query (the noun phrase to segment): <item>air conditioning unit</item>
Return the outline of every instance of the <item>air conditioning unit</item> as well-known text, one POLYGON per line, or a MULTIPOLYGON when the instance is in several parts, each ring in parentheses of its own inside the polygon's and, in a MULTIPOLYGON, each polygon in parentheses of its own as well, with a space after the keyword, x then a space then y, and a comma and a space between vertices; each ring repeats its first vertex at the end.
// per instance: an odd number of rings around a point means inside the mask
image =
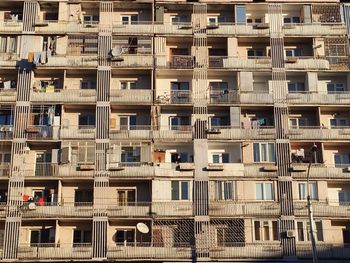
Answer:
POLYGON ((292 238, 296 236, 295 231, 296 230, 288 230, 286 231, 286 235, 288 238, 292 238))
POLYGON ((209 171, 223 171, 224 169, 224 165, 220 163, 211 163, 210 165, 209 163, 206 169, 209 171))
POLYGON ((208 129, 207 132, 209 134, 220 134, 221 132, 222 131, 218 128, 210 128, 212 129, 208 129))

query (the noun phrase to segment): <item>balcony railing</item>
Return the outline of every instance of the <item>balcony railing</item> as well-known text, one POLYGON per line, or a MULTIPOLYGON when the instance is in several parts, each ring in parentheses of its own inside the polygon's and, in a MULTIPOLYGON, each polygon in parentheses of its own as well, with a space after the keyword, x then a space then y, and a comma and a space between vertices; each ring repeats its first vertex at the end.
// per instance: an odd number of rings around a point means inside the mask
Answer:
POLYGON ((116 129, 114 128, 110 129, 110 139, 114 140, 123 139, 143 139, 148 140, 152 139, 152 133, 151 126, 149 125, 129 125, 125 126, 121 125, 116 129))
MULTIPOLYGON (((312 203, 313 215, 317 217, 322 217, 343 218, 349 218, 350 214, 350 205, 346 204, 342 205, 338 200, 329 200, 329 199, 325 201, 312 201, 312 203), (334 205, 329 205, 332 203, 334 205)), ((305 199, 303 203, 303 201, 295 201, 294 204, 294 211, 296 216, 305 216, 305 218, 308 214, 307 207, 307 203, 305 199)))
MULTIPOLYGON (((348 167, 350 167, 350 164, 346 165, 342 165, 337 167, 331 166, 333 165, 316 164, 312 164, 311 168, 310 169, 310 178, 327 179, 350 179, 350 172, 348 172, 348 167)), ((306 178, 307 174, 308 164, 306 163, 293 163, 292 166, 292 176, 295 178, 306 178)))
POLYGON ((112 103, 125 104, 134 104, 132 103, 139 104, 148 104, 152 103, 153 99, 153 91, 148 89, 127 90, 120 90, 112 89, 110 95, 110 100, 112 103))
MULTIPOLYGON (((346 246, 343 246, 335 244, 328 244, 324 243, 326 244, 317 244, 316 248, 317 250, 317 255, 319 259, 337 259, 342 260, 342 261, 350 258, 350 247, 346 246)), ((312 247, 310 243, 308 244, 297 244, 297 254, 298 258, 306 258, 311 259, 313 254, 312 253, 312 247)))
POLYGON ((80 170, 78 166, 77 165, 67 164, 60 164, 58 167, 58 176, 63 177, 69 177, 80 178, 78 177, 87 178, 93 178, 94 174, 94 170, 80 170))
POLYGON ((348 91, 339 92, 335 93, 325 92, 312 92, 307 91, 303 92, 291 93, 287 94, 287 99, 290 104, 323 104, 327 105, 332 104, 349 104, 350 102, 350 92, 348 91))
POLYGON ((288 58, 286 59, 286 63, 285 65, 286 69, 299 70, 326 70, 330 69, 330 66, 328 60, 321 58, 303 56, 302 57, 288 58), (288 62, 292 61, 292 63, 288 62))
POLYGON ((14 127, 11 125, 1 125, 0 130, 0 140, 9 140, 13 138, 13 131, 14 127))
POLYGON ((304 127, 294 128, 289 128, 288 132, 290 139, 307 140, 315 140, 313 139, 322 140, 346 140, 350 139, 350 127, 340 127, 328 129, 323 127, 317 126, 302 126, 304 127))
POLYGON ((275 165, 270 163, 265 163, 267 164, 261 163, 253 163, 251 164, 244 164, 244 176, 247 177, 256 177, 258 178, 263 177, 261 178, 268 177, 277 177, 277 172, 275 169, 275 165))
POLYGON ((112 67, 123 68, 149 68, 153 67, 153 55, 151 54, 123 54, 119 56, 119 60, 117 61, 112 61, 111 63, 112 67))
POLYGON ((17 64, 17 60, 19 59, 19 55, 15 53, 0 53, 0 66, 3 67, 15 67, 17 64))
POLYGON ((0 32, 9 33, 18 32, 18 33, 22 32, 23 25, 22 21, 8 20, 6 21, 0 21, 0 32))
MULTIPOLYGON (((58 164, 48 163, 44 163, 46 162, 41 163, 37 162, 35 165, 35 171, 34 175, 36 176, 40 176, 44 177, 49 176, 57 176, 58 174, 58 164)), ((26 176, 31 176, 29 170, 27 173, 26 171, 26 176)))
POLYGON ((180 139, 185 140, 192 139, 192 126, 190 125, 176 125, 178 126, 174 126, 168 127, 170 126, 163 127, 159 127, 159 129, 154 129, 152 132, 152 137, 155 139, 160 140, 164 139, 169 140, 176 140, 180 139))
POLYGON ((240 100, 242 104, 272 104, 273 102, 273 94, 268 92, 269 91, 264 92, 260 91, 255 91, 257 92, 240 92, 240 100))
POLYGON ((78 126, 62 126, 60 130, 60 138, 63 139, 94 139, 95 137, 95 126, 89 125, 80 125, 78 126))
POLYGON ((226 104, 230 103, 239 102, 239 92, 236 90, 211 90, 210 93, 210 104, 226 104))
POLYGON ((17 93, 16 89, 12 89, 12 88, 10 89, 0 89, 0 103, 3 102, 15 102, 16 100, 17 93))
POLYGON ((148 164, 144 164, 139 162, 134 162, 136 163, 119 163, 117 169, 111 169, 111 173, 110 176, 114 178, 120 178, 124 177, 131 178, 152 178, 154 175, 154 167, 148 164))
POLYGON ((156 103, 163 104, 192 104, 192 91, 188 90, 174 90, 170 91, 170 94, 166 93, 165 93, 162 95, 157 95, 156 99, 156 103))
POLYGON ((276 132, 274 127, 266 126, 260 126, 259 128, 253 129, 244 129, 239 127, 223 126, 215 126, 208 130, 208 138, 211 139, 215 140, 232 139, 236 140, 247 139, 258 139, 256 140, 265 139, 274 139, 276 135, 276 132))
POLYGON ((96 90, 89 89, 56 89, 52 92, 32 92, 31 95, 31 101, 36 102, 42 102, 53 103, 57 102, 70 103, 95 103, 96 101, 96 90))
POLYGON ((119 22, 113 22, 113 26, 112 27, 113 33, 117 33, 118 35, 122 35, 127 34, 125 35, 134 34, 139 34, 143 35, 152 34, 154 33, 154 26, 152 21, 133 21, 129 24, 125 24, 121 21, 119 22))
POLYGON ((152 243, 143 242, 139 243, 130 244, 130 246, 119 245, 113 246, 109 246, 107 249, 107 258, 110 259, 175 259, 173 260, 182 259, 191 259, 193 250, 192 247, 186 244, 180 245, 182 244, 177 244, 172 247, 167 245, 166 247, 164 243, 152 243))
POLYGON ((3 177, 8 177, 10 173, 10 163, 8 162, 1 162, 0 165, 0 177, 5 176, 3 177))
POLYGON ((187 35, 191 35, 193 31, 192 28, 192 23, 190 22, 169 23, 164 22, 166 23, 155 23, 154 26, 154 32, 157 34, 170 34, 187 35))
POLYGON ((38 64, 35 66, 40 67, 57 67, 68 68, 87 67, 93 67, 93 68, 97 67, 98 62, 97 55, 87 55, 75 56, 67 55, 65 56, 51 56, 48 60, 46 64, 38 64))
POLYGON ((35 202, 35 206, 31 206, 29 202, 24 202, 20 209, 23 217, 28 218, 66 218, 79 217, 77 218, 84 217, 92 217, 93 211, 92 203, 87 202, 83 203, 82 202, 70 203, 45 203, 35 202))
POLYGON ((37 125, 34 125, 32 126, 28 126, 26 130, 27 138, 29 140, 47 140, 58 139, 59 131, 59 127, 57 126, 37 125))
POLYGON ((346 27, 344 24, 340 23, 309 23, 311 24, 303 23, 293 23, 291 24, 284 24, 283 27, 283 31, 286 36, 326 36, 333 35, 337 36, 346 34, 346 27))
POLYGON ((266 217, 271 216, 276 216, 280 215, 280 204, 277 202, 255 202, 249 201, 245 202, 223 201, 211 201, 209 208, 209 214, 212 216, 231 216, 229 215, 238 216, 262 216, 266 217))
POLYGON ((272 66, 270 57, 238 57, 218 56, 210 56, 209 59, 209 68, 216 69, 271 69, 272 66))
POLYGON ((18 250, 18 259, 21 260, 59 260, 57 259, 64 260, 62 259, 70 260, 74 259, 78 260, 91 259, 92 257, 92 248, 91 244, 86 244, 83 246, 79 245, 74 247, 73 244, 52 244, 49 243, 45 244, 20 244, 18 250))

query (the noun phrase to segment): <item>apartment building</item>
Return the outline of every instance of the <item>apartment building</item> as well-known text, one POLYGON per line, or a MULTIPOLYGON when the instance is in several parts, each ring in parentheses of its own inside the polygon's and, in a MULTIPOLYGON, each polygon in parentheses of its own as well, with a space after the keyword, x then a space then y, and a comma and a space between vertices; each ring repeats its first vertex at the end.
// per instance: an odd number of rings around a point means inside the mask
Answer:
POLYGON ((350 4, 335 0, 265 0, 196 0, 129 0, 1 0, 0 5, 0 258, 4 261, 160 261, 214 261, 247 260, 260 261, 311 260, 312 252, 307 196, 311 198, 313 217, 312 227, 319 261, 350 261, 350 62, 349 58, 350 4))

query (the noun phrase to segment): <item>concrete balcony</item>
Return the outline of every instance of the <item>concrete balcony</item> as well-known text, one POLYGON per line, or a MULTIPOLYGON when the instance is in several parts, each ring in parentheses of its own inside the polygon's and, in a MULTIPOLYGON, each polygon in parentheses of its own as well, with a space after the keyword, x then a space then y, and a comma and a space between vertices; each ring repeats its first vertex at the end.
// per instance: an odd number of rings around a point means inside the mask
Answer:
POLYGON ((180 201, 173 201, 171 202, 156 202, 152 203, 152 213, 156 216, 160 217, 164 216, 166 217, 170 216, 179 217, 192 217, 193 215, 193 205, 192 201, 186 201, 188 202, 180 201))
POLYGON ((110 177, 112 179, 119 179, 119 178, 124 180, 127 178, 133 179, 138 178, 146 179, 147 178, 153 178, 154 176, 154 167, 148 164, 138 163, 119 163, 117 168, 113 169, 109 169, 111 170, 110 177))
POLYGON ((193 56, 187 55, 176 55, 168 57, 164 55, 157 55, 156 58, 156 63, 157 69, 177 69, 181 70, 188 69, 193 69, 194 63, 194 61, 193 56))
POLYGON ((155 103, 160 104, 165 104, 184 105, 192 105, 192 91, 190 90, 171 90, 170 92, 166 92, 163 94, 156 94, 155 103))
POLYGON ((151 204, 149 203, 139 203, 138 201, 138 203, 122 205, 114 204, 108 204, 107 208, 108 216, 111 217, 148 217, 150 214, 150 208, 151 204))
POLYGON ((27 140, 58 140, 59 138, 59 133, 60 127, 58 126, 37 125, 31 125, 33 126, 28 126, 25 131, 27 136, 27 140))
POLYGON ((177 23, 175 24, 169 23, 157 24, 159 23, 154 24, 154 31, 156 34, 173 35, 192 35, 193 31, 192 24, 191 22, 185 22, 181 23, 177 23))
POLYGON ((13 132, 14 128, 12 125, 2 125, 0 128, 0 141, 5 140, 12 140, 13 136, 13 132))
POLYGON ((154 165, 155 177, 186 177, 193 178, 193 173, 194 167, 195 169, 194 163, 182 163, 178 164, 174 163, 155 163, 154 165))
POLYGON ((215 104, 223 105, 222 104, 238 103, 239 101, 239 92, 236 90, 227 90, 223 91, 219 90, 211 90, 209 96, 209 101, 208 103, 216 105, 215 104))
POLYGON ((167 140, 165 141, 173 140, 191 140, 192 138, 192 126, 188 125, 179 125, 181 126, 165 127, 160 127, 159 130, 154 130, 152 131, 153 137, 153 139, 158 140, 167 140))
POLYGON ((111 63, 112 67, 117 68, 152 68, 153 66, 153 55, 151 54, 122 54, 120 57, 120 61, 112 61, 111 63))
POLYGON ((110 99, 111 103, 126 104, 151 104, 153 100, 153 90, 147 89, 127 90, 120 90, 112 89, 110 95, 110 99))
POLYGON ((327 129, 320 127, 302 127, 298 129, 289 128, 288 132, 289 138, 293 140, 345 140, 349 140, 350 138, 350 127, 345 127, 343 128, 339 127, 339 129, 327 129))
POLYGON ((14 103, 16 101, 17 93, 16 89, 11 89, 7 90, 5 89, 1 89, 0 92, 0 103, 14 103))
POLYGON ((68 56, 53 56, 49 58, 48 57, 48 62, 45 64, 40 64, 42 63, 37 64, 38 69, 39 68, 49 68, 53 67, 58 68, 79 68, 83 67, 90 68, 96 68, 98 64, 97 57, 97 55, 88 55, 76 56, 72 56, 66 55, 68 56))
POLYGON ((121 22, 113 22, 112 29, 113 34, 124 35, 153 35, 155 30, 155 26, 152 21, 134 21, 130 24, 124 24, 121 22))
POLYGON ((99 28, 98 24, 93 24, 93 26, 89 27, 81 23, 76 22, 72 21, 43 21, 41 26, 36 26, 35 31, 36 33, 45 34, 57 34, 78 33, 97 33, 99 32, 99 28))
POLYGON ((0 33, 6 33, 4 34, 13 33, 22 33, 23 23, 22 21, 14 21, 8 20, 10 21, 0 21, 0 33))
POLYGON ((240 163, 209 163, 206 169, 209 171, 209 176, 213 178, 215 178, 223 176, 232 176, 243 177, 244 175, 244 164, 240 163))
POLYGON ((0 56, 0 67, 16 67, 17 63, 17 62, 19 58, 18 54, 14 53, 1 53, 0 56))
POLYGON ((256 216, 271 217, 275 217, 280 215, 280 204, 277 202, 269 202, 265 201, 261 202, 244 202, 240 203, 239 201, 235 202, 236 201, 210 201, 209 212, 209 216, 221 216, 225 217, 229 216, 242 217, 252 217, 256 216))
POLYGON ((95 139, 95 127, 93 126, 85 125, 82 125, 78 126, 62 126, 60 130, 60 139, 95 139))
POLYGON ((55 203, 46 203, 40 204, 36 203, 35 208, 28 205, 30 203, 24 202, 21 208, 23 218, 73 218, 92 217, 93 211, 92 203, 61 203, 63 204, 55 203))
POLYGON ((244 176, 247 177, 261 178, 270 177, 277 177, 277 172, 276 167, 274 164, 270 163, 265 163, 267 164, 261 163, 254 163, 250 164, 244 164, 244 176))
POLYGON ((119 129, 110 129, 110 139, 113 140, 126 140, 133 139, 146 140, 150 140, 154 137, 152 137, 152 133, 151 126, 147 125, 134 125, 136 126, 126 127, 119 127, 119 129))
MULTIPOLYGON (((336 259, 340 261, 338 262, 346 262, 348 258, 349 260, 350 258, 350 248, 345 246, 334 244, 328 244, 322 243, 324 244, 317 244, 316 248, 317 252, 317 255, 319 259, 336 259)), ((312 248, 311 243, 306 243, 308 244, 297 244, 297 257, 303 259, 311 259, 312 257, 312 248)))
POLYGON ((94 175, 94 170, 80 170, 78 166, 76 165, 66 164, 62 164, 58 166, 58 173, 57 175, 63 179, 68 178, 66 179, 78 178, 82 179, 86 178, 88 179, 92 179, 94 175))
MULTIPOLYGON (((338 167, 326 166, 323 164, 312 164, 311 168, 310 169, 310 178, 315 179, 343 179, 347 180, 350 179, 350 173, 348 167, 350 167, 350 164, 338 167)), ((292 163, 292 174, 293 178, 301 178, 306 179, 307 175, 308 164, 306 163, 292 163)))
POLYGON ((287 58, 285 65, 286 70, 328 70, 330 69, 330 65, 328 60, 319 58, 309 57, 298 57, 294 58, 287 58))
POLYGON ((189 246, 183 245, 174 245, 174 247, 164 247, 164 243, 160 244, 154 243, 152 244, 144 242, 138 245, 138 243, 132 246, 113 246, 107 248, 107 258, 112 260, 115 259, 133 259, 131 260, 140 259, 142 260, 147 259, 147 260, 154 259, 159 259, 159 260, 163 259, 170 260, 168 259, 178 260, 185 259, 189 260, 192 258, 193 248, 189 246))
POLYGON ((344 24, 329 24, 321 23, 305 24, 299 23, 301 24, 284 24, 283 27, 283 31, 285 36, 313 36, 317 37, 324 36, 336 36, 343 35, 347 34, 346 27, 344 24))
POLYGON ((270 31, 269 30, 268 25, 263 26, 264 28, 258 28, 262 26, 261 25, 246 24, 236 24, 232 22, 229 22, 225 23, 220 23, 212 25, 209 24, 207 30, 207 34, 210 35, 228 35, 249 36, 269 36, 270 31))
POLYGON ((18 259, 21 260, 64 260, 70 260, 74 259, 77 260, 81 260, 92 259, 92 246, 90 245, 79 246, 73 247, 73 244, 51 244, 35 244, 31 246, 28 244, 20 244, 18 250, 18 259))
POLYGON ((211 56, 210 58, 209 56, 209 68, 214 69, 241 69, 260 70, 264 70, 271 69, 272 66, 270 57, 236 57, 211 56))
POLYGON ((289 104, 302 104, 300 105, 309 104, 333 105, 335 104, 337 105, 342 104, 346 105, 350 104, 350 92, 346 91, 344 92, 331 93, 321 92, 308 92, 288 93, 287 96, 287 100, 289 104))
MULTIPOLYGON (((328 203, 332 200, 328 200, 325 202, 312 201, 312 203, 313 215, 317 217, 329 217, 333 219, 338 218, 349 218, 350 216, 350 207, 348 204, 344 205, 335 205, 331 205, 328 203)), ((307 203, 305 199, 305 202, 299 201, 301 202, 294 202, 294 211, 296 216, 300 216, 305 217, 308 215, 307 208, 307 203)))
POLYGON ((277 242, 273 244, 263 243, 244 243, 240 244, 238 243, 226 244, 223 246, 211 247, 210 252, 211 258, 216 259, 224 259, 228 260, 237 259, 257 259, 282 258, 283 256, 282 250, 282 246, 277 242))
POLYGON ((268 92, 241 92, 240 95, 240 100, 242 104, 272 104, 273 102, 273 94, 268 92))
POLYGON ((275 139, 276 135, 276 132, 274 127, 267 127, 261 126, 260 128, 256 129, 243 129, 239 127, 221 126, 219 127, 213 127, 208 133, 208 138, 211 140, 249 140, 254 139, 258 140, 265 139, 275 139))
POLYGON ((31 92, 31 101, 34 102, 57 103, 71 103, 78 104, 95 103, 96 101, 96 90, 78 89, 75 90, 71 89, 57 89, 53 91, 55 92, 34 92, 36 91, 31 92))

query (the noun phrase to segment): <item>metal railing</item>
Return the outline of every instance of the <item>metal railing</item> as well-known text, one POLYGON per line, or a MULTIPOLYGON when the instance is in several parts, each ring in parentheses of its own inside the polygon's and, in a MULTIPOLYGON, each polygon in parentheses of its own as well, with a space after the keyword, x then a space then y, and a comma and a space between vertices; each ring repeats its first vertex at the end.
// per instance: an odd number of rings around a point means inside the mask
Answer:
POLYGON ((33 126, 28 126, 26 130, 27 138, 29 140, 45 140, 58 139, 58 132, 59 128, 57 125, 57 127, 45 125, 31 125, 33 126), (55 127, 57 131, 56 134, 56 136, 52 136, 54 135, 54 131, 55 127))
MULTIPOLYGON (((39 176, 43 177, 50 176, 57 176, 58 174, 58 164, 50 163, 44 163, 46 162, 41 163, 37 162, 35 165, 35 169, 34 176, 39 176)), ((30 176, 30 172, 28 170, 28 173, 24 173, 27 175, 25 176, 30 176)))

